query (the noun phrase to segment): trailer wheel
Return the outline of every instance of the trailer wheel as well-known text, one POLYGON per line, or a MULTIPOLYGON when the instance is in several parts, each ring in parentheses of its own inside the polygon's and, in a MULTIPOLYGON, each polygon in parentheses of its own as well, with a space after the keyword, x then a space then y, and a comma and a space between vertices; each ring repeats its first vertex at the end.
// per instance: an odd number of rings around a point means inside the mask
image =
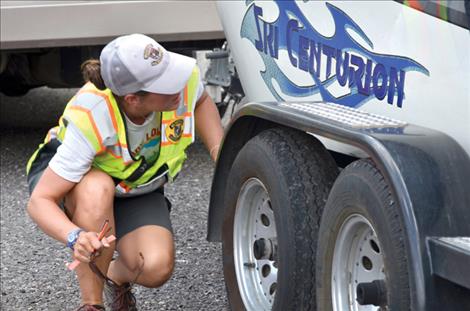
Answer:
POLYGON ((330 188, 337 174, 337 168, 335 162, 320 142, 310 135, 297 131, 283 128, 265 130, 249 141, 237 155, 227 181, 227 191, 225 196, 226 210, 222 235, 224 275, 229 299, 232 310, 260 311, 265 310, 315 310, 315 248, 319 223, 319 214, 323 208, 330 188))
POLYGON ((351 164, 343 170, 333 186, 323 213, 319 233, 317 255, 317 302, 319 311, 326 310, 344 311, 349 310, 410 310, 410 292, 405 245, 405 233, 395 198, 383 176, 370 160, 359 160, 351 164))

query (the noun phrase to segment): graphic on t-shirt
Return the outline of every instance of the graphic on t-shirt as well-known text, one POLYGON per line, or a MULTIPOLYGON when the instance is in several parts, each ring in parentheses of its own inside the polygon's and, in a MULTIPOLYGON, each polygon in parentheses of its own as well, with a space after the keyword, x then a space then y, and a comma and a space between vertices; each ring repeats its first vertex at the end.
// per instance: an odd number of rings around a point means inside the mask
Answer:
POLYGON ((145 137, 139 145, 131 152, 134 157, 140 156, 144 156, 147 161, 151 163, 155 161, 157 157, 160 144, 161 137, 161 133, 160 129, 153 128, 148 132, 146 133, 145 137))

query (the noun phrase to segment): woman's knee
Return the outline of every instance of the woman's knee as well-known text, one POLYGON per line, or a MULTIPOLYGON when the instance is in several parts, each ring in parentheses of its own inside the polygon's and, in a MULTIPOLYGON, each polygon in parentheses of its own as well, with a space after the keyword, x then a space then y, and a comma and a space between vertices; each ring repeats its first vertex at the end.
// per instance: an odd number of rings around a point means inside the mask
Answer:
POLYGON ((173 272, 174 266, 174 258, 173 254, 165 254, 161 253, 156 255, 144 257, 143 268, 138 280, 140 284, 146 287, 153 288, 159 287, 168 281, 171 277, 173 272))
POLYGON ((113 179, 108 175, 101 171, 93 169, 85 175, 79 183, 75 186, 66 202, 70 202, 77 207, 83 210, 87 210, 91 213, 96 213, 101 214, 106 212, 111 208, 114 197, 114 191, 115 187, 113 179))

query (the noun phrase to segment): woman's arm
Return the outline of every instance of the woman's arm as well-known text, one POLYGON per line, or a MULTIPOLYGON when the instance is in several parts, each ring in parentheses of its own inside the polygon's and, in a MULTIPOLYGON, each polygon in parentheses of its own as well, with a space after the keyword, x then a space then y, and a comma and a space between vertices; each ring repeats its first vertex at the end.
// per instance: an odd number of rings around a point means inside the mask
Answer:
MULTIPOLYGON (((64 197, 71 192, 74 188, 90 170, 96 152, 79 130, 75 127, 73 123, 69 123, 64 139, 49 163, 43 174, 35 187, 30 199, 27 210, 30 216, 46 234, 63 243, 66 244, 68 235, 74 230, 79 229, 79 226, 73 222, 59 206, 64 197)), ((74 246, 74 258, 84 262, 89 262, 90 254, 95 250, 101 249, 102 246, 109 247, 109 244, 106 238, 100 241, 96 232, 90 231, 81 231, 74 246)))
POLYGON ((195 115, 196 131, 201 138, 209 152, 212 159, 215 161, 217 157, 221 141, 223 137, 223 130, 219 114, 215 104, 205 90, 197 102, 195 110, 195 115))
POLYGON ((89 170, 96 153, 86 139, 74 125, 73 123, 69 123, 65 136, 60 146, 48 165, 33 191, 28 207, 28 211, 31 217, 39 226, 44 232, 55 239, 65 243, 68 233, 78 228, 65 214, 58 205, 63 198, 64 198, 89 170))
POLYGON ((34 189, 29 202, 27 210, 30 216, 46 234, 65 244, 68 233, 75 229, 78 229, 78 226, 71 222, 58 205, 64 197, 76 184, 59 176, 51 169, 47 167, 34 189))
MULTIPOLYGON (((60 208, 58 205, 63 198, 76 184, 59 176, 49 167, 47 167, 37 184, 31 196, 27 210, 30 216, 46 234, 65 244, 66 244, 68 235, 71 231, 80 228, 72 222, 60 208)), ((102 246, 107 247, 111 247, 105 237, 101 242, 96 232, 81 232, 74 247, 74 258, 82 262, 89 262, 91 253, 95 250, 99 250, 102 246)))

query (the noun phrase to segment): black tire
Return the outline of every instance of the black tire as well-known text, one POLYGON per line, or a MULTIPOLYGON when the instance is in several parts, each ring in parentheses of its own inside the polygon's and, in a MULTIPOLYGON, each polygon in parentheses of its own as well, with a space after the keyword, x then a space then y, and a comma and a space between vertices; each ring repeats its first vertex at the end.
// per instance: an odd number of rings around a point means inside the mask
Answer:
POLYGON ((332 157, 320 142, 313 137, 302 132, 285 128, 278 128, 264 131, 249 141, 238 154, 229 175, 225 200, 226 212, 224 219, 222 236, 223 242, 223 258, 224 274, 231 310, 246 310, 239 291, 234 262, 234 220, 237 201, 242 185, 249 179, 255 177, 263 183, 269 196, 274 216, 278 242, 277 271, 277 285, 272 310, 285 311, 315 310, 315 248, 319 224, 319 216, 326 202, 328 193, 337 175, 337 167, 332 157))
MULTIPOLYGON (((392 194, 389 186, 380 172, 370 160, 358 160, 345 168, 335 182, 330 194, 322 216, 319 234, 317 254, 317 284, 316 288, 317 294, 317 306, 319 311, 333 310, 332 299, 332 279, 333 259, 335 247, 341 226, 355 215, 359 215, 365 218, 374 229, 378 242, 377 253, 382 255, 386 289, 387 310, 410 310, 410 294, 408 260, 405 244, 405 234, 402 221, 395 198, 392 194)), ((351 282, 355 277, 350 277, 351 282)))

